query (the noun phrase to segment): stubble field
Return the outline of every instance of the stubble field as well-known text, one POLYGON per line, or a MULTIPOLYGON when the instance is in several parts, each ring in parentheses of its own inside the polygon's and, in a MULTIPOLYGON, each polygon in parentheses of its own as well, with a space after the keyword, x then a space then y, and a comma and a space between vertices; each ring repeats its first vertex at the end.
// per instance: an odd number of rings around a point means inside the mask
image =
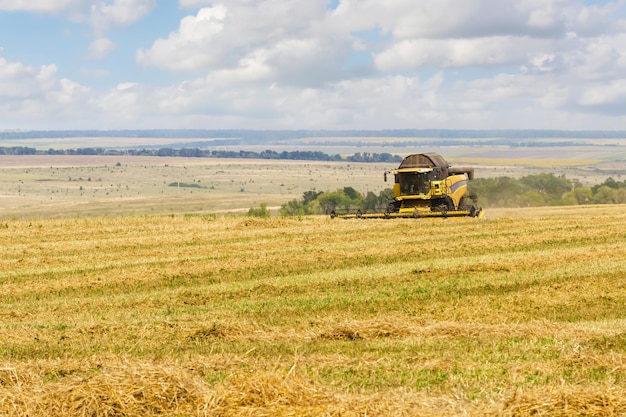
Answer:
POLYGON ((519 416, 542 415, 624 415, 626 409, 626 211, 622 206, 585 206, 517 211, 491 210, 485 219, 391 220, 344 220, 319 217, 261 219, 204 215, 152 215, 1 220, 0 229, 0 416, 72 415, 111 416, 190 415, 249 416, 500 415, 519 416))

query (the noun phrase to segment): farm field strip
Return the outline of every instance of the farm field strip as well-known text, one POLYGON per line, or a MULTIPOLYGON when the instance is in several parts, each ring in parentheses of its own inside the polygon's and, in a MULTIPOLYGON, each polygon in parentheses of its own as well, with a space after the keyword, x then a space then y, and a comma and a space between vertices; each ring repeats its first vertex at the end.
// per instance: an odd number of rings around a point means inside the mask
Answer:
MULTIPOLYGON (((106 215, 240 213, 264 203, 275 209, 294 199, 300 199, 306 190, 331 191, 350 186, 364 194, 371 191, 377 194, 391 184, 383 182, 383 171, 396 167, 397 163, 359 163, 312 161, 219 159, 215 158, 185 158, 78 156, 14 156, 0 155, 0 219, 29 219, 84 216, 97 217, 106 215)), ((548 173, 562 175, 590 186, 600 183, 610 177, 619 178, 626 173, 623 167, 623 156, 614 149, 604 149, 601 158, 571 157, 553 149, 545 155, 546 149, 541 149, 541 158, 522 159, 523 149, 504 149, 505 154, 481 155, 490 148, 459 147, 445 150, 453 165, 476 165, 476 178, 483 178, 507 176, 517 178, 531 174, 548 173)), ((418 149, 423 153, 435 149, 418 149)))

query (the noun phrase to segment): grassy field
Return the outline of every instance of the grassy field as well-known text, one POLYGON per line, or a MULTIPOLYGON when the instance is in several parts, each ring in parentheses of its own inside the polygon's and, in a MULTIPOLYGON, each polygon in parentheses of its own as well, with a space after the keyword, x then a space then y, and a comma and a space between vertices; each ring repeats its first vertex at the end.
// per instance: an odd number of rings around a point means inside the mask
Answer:
MULTIPOLYGON (((177 214, 240 213, 264 203, 275 209, 286 202, 302 197, 302 193, 309 190, 330 191, 349 186, 365 194, 369 191, 377 193, 391 185, 383 181, 383 171, 398 167, 392 164, 303 161, 284 161, 236 159, 82 156, 0 156, 0 219, 31 219, 55 217, 96 216, 110 215, 177 214)), ((517 150, 517 160, 510 155, 481 156, 475 148, 468 148, 463 152, 458 149, 446 149, 445 157, 455 165, 475 165, 477 178, 505 176, 515 177, 546 172, 562 175, 588 185, 600 183, 610 177, 620 180, 626 173, 623 162, 596 161, 591 159, 555 159, 557 154, 544 152, 545 159, 523 159, 525 149, 517 150)))
POLYGON ((285 161, 142 157, 28 156, 0 157, 0 218, 13 218, 66 217, 103 215, 173 213, 217 213, 246 211, 251 207, 264 203, 274 208, 293 199, 302 197, 302 193, 309 190, 335 190, 351 184, 355 188, 378 192, 390 185, 383 182, 383 171, 394 166, 375 164, 332 163, 312 161, 285 161))
POLYGON ((625 415, 626 403, 626 209, 621 205, 490 211, 484 219, 392 220, 344 220, 319 217, 261 219, 210 215, 150 215, 0 220, 0 416, 78 415, 105 416, 194 415, 245 416, 408 416, 493 415, 524 416, 625 415))

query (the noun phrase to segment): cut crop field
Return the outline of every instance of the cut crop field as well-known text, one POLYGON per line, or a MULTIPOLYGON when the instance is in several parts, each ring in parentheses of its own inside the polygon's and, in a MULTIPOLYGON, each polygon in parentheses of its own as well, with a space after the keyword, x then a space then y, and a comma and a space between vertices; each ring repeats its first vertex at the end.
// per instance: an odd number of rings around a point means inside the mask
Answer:
POLYGON ((626 414, 626 208, 606 205, 596 206, 489 211, 484 219, 388 220, 346 220, 317 217, 263 219, 204 215, 151 215, 0 221, 0 416, 86 415, 93 416, 307 416, 496 416, 613 416, 626 414))

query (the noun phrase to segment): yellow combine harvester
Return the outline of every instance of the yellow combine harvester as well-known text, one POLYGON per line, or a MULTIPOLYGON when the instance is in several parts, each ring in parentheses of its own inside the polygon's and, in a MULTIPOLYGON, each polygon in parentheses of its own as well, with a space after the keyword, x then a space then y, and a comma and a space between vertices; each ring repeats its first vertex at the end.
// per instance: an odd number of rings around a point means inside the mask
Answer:
POLYGON ((394 182, 393 189, 394 199, 384 211, 369 213, 358 210, 346 210, 342 212, 334 210, 330 213, 331 217, 350 218, 414 218, 437 217, 482 217, 483 213, 482 208, 477 206, 476 196, 467 196, 467 183, 474 178, 474 168, 468 167, 453 167, 442 157, 435 153, 413 154, 406 157, 397 169, 385 172, 385 182, 389 173, 394 175, 394 182))

